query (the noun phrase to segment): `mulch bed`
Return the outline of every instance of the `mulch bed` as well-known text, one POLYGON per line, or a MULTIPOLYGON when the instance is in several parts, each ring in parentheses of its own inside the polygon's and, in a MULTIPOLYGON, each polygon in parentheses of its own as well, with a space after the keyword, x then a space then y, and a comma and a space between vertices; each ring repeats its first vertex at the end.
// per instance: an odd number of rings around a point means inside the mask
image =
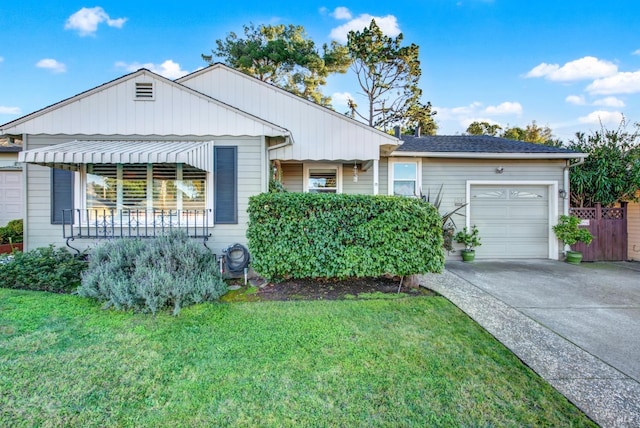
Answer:
POLYGON ((433 292, 422 287, 417 288, 401 287, 399 278, 382 278, 356 278, 344 280, 292 280, 275 284, 268 284, 258 289, 257 294, 260 300, 277 300, 281 301, 292 300, 337 300, 347 298, 357 298, 362 294, 382 293, 397 294, 400 287, 400 293, 409 296, 417 296, 434 295, 433 292))

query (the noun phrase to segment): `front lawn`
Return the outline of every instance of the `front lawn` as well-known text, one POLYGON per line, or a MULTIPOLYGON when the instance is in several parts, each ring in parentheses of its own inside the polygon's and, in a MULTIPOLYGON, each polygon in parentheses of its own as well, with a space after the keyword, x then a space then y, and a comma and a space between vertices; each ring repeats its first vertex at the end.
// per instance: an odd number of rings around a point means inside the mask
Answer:
POLYGON ((155 316, 101 310, 98 303, 75 296, 0 289, 0 426, 165 426, 169 427, 232 426, 596 426, 500 344, 443 297, 416 297, 388 300, 354 300, 201 304, 183 310, 178 318, 163 313, 155 316))

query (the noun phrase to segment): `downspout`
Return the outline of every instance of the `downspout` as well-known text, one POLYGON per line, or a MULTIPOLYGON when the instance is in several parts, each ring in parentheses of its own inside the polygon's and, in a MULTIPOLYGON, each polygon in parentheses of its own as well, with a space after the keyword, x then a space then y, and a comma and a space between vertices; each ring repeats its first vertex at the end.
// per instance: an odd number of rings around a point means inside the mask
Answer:
MULTIPOLYGON (((23 193, 23 201, 22 205, 23 213, 23 248, 25 252, 29 250, 29 224, 28 217, 29 219, 28 204, 28 188, 29 190, 28 181, 28 172, 27 174, 28 164, 24 162, 22 167, 23 193)), ((22 143, 23 145, 22 150, 24 151, 28 150, 28 134, 23 133, 22 138, 22 143)))
POLYGON ((277 149, 291 145, 293 145, 293 141, 292 137, 289 135, 285 137, 285 141, 282 143, 273 146, 267 147, 267 153, 277 149))
MULTIPOLYGON (((273 146, 267 147, 266 154, 266 159, 268 174, 267 181, 266 186, 267 184, 267 193, 269 190, 269 183, 271 182, 272 176, 273 171, 272 170, 271 158, 270 153, 275 150, 292 145, 293 145, 293 139, 290 134, 285 136, 285 140, 283 143, 277 144, 273 146)), ((279 159, 275 159, 276 166, 277 170, 281 173, 281 168, 279 163, 279 159)))
POLYGON ((570 194, 571 194, 569 174, 570 172, 570 168, 583 164, 585 162, 585 158, 583 157, 576 162, 572 164, 570 160, 567 160, 567 165, 563 169, 563 173, 564 189, 566 192, 566 196, 563 201, 563 215, 569 215, 570 209, 570 194))

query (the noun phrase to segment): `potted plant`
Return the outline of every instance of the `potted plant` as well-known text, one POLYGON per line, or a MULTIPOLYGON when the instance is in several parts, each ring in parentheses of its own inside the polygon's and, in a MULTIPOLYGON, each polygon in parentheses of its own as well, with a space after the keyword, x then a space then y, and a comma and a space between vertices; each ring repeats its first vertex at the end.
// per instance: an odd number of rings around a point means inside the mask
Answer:
MULTIPOLYGON (((562 241, 565 247, 573 245, 578 242, 582 242, 587 245, 591 243, 593 238, 592 234, 587 229, 578 227, 581 221, 578 217, 565 215, 562 215, 558 224, 552 227, 557 238, 562 241)), ((577 251, 566 250, 566 262, 574 264, 579 264, 582 259, 582 253, 577 251)))
POLYGON ((456 242, 460 244, 464 244, 465 249, 461 250, 462 257, 463 261, 468 262, 472 262, 475 258, 475 252, 474 248, 481 245, 478 228, 474 224, 470 230, 465 226, 462 231, 460 231, 456 234, 454 238, 456 242))

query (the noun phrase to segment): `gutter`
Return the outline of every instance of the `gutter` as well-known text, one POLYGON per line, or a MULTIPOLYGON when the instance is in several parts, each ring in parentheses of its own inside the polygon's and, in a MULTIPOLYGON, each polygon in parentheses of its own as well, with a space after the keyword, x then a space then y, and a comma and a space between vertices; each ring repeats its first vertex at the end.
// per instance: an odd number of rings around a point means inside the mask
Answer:
POLYGON ((399 151, 395 150, 388 156, 415 157, 444 158, 479 159, 582 159, 581 164, 586 156, 584 153, 503 153, 469 152, 421 152, 399 151))
POLYGON ((293 145, 294 142, 292 137, 289 133, 289 135, 285 136, 285 140, 283 143, 277 144, 273 146, 267 147, 267 151, 268 153, 274 150, 291 145, 293 145))

